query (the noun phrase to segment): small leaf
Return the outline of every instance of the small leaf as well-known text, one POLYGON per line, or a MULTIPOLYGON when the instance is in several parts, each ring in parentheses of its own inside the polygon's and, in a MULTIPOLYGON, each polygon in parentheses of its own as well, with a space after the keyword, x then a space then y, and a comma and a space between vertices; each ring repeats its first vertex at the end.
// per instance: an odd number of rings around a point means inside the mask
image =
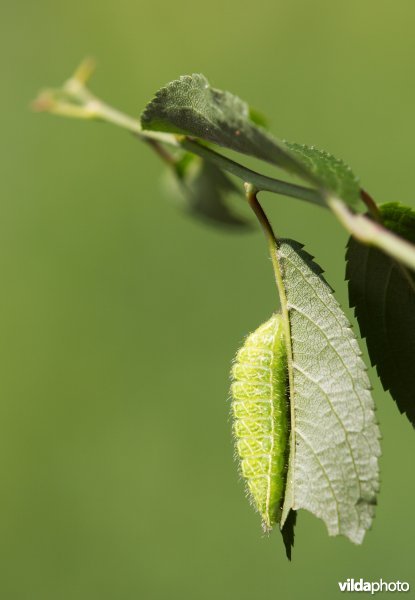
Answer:
MULTIPOLYGON (((389 390, 401 413, 405 414, 415 428, 415 371, 414 367, 415 349, 415 273, 378 249, 360 243, 353 238, 349 238, 346 256, 347 261, 346 278, 348 279, 350 307, 354 307, 362 336, 366 338, 368 350, 372 363, 376 368, 385 390, 389 390)), ((384 226, 410 242, 415 243, 415 210, 398 203, 388 203, 379 207, 384 226)))
POLYGON ((361 204, 360 189, 360 184, 359 180, 354 174, 349 166, 340 159, 338 159, 331 154, 318 149, 313 146, 308 146, 295 143, 285 142, 287 146, 299 159, 303 161, 307 168, 317 176, 325 188, 336 195, 349 205, 354 206, 361 204))
POLYGON ((278 244, 277 257, 280 265, 285 298, 281 300, 288 310, 292 350, 292 360, 288 362, 290 376, 291 426, 290 454, 282 522, 283 527, 290 510, 306 509, 324 521, 330 535, 343 535, 356 543, 361 543, 366 530, 371 526, 379 483, 377 458, 380 454, 379 431, 375 420, 374 405, 370 391, 370 385, 358 345, 349 323, 322 275, 322 270, 302 248, 300 244, 291 240, 283 240, 278 244))
POLYGON ((255 116, 245 101, 230 93, 212 88, 206 78, 200 74, 194 74, 190 76, 183 76, 158 91, 155 97, 147 106, 141 116, 142 129, 161 131, 192 136, 272 163, 316 183, 316 179, 304 164, 291 153, 283 143, 274 138, 263 128, 254 123, 255 116))
POLYGON ((240 191, 226 174, 213 164, 187 152, 175 166, 175 179, 169 170, 168 189, 169 193, 177 197, 183 209, 192 216, 214 225, 218 225, 247 230, 251 227, 249 222, 233 211, 229 205, 228 197, 234 194, 240 194, 240 191))

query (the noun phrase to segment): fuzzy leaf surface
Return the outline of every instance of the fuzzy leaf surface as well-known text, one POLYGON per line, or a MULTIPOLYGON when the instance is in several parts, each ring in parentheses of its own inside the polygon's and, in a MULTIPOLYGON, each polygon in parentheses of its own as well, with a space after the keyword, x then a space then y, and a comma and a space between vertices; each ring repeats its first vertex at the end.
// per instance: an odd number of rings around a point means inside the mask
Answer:
MULTIPOLYGON (((347 263, 346 277, 348 281, 350 306, 354 308, 362 336, 366 338, 367 345, 372 364, 375 365, 384 389, 389 390, 401 413, 405 414, 415 428, 415 273, 377 249, 360 243, 353 238, 349 238, 346 256, 347 263)), ((410 242, 415 243, 415 210, 398 203, 388 203, 379 207, 383 222, 386 227, 410 242)))
POLYGON ((289 465, 281 526, 283 527, 290 510, 306 509, 324 521, 330 535, 343 535, 356 543, 361 543, 367 529, 371 526, 379 483, 378 458, 380 454, 379 431, 376 422, 368 377, 355 336, 347 319, 333 295, 332 290, 322 275, 322 270, 296 241, 283 240, 278 244, 277 255, 281 270, 289 317, 292 349, 292 362, 289 366, 293 383, 290 391, 291 411, 291 432, 289 465))
POLYGON ((282 142, 273 136, 262 126, 265 122, 258 112, 251 109, 247 103, 229 92, 212 88, 207 80, 201 73, 181 77, 160 89, 141 115, 141 122, 143 129, 186 135, 264 160, 295 174, 313 186, 338 195, 348 204, 356 204, 359 200, 359 183, 348 167, 341 161, 326 153, 311 147, 282 142))
POLYGON ((257 119, 247 103, 229 92, 212 88, 207 80, 201 73, 187 76, 183 76, 160 89, 141 115, 141 122, 144 129, 187 135, 245 154, 264 160, 288 170, 315 183, 316 179, 303 162, 290 152, 286 145, 275 138, 261 126, 255 123, 257 119))

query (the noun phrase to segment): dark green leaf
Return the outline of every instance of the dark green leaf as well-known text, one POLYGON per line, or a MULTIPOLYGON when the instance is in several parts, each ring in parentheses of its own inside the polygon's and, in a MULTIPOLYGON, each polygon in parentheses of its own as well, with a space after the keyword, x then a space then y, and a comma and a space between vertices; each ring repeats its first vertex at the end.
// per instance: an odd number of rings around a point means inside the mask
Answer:
MULTIPOLYGON (((390 392, 402 414, 404 412, 414 427, 415 424, 415 273, 377 249, 360 243, 353 238, 349 238, 346 256, 347 261, 346 278, 348 278, 350 306, 354 307, 362 336, 366 338, 367 345, 372 364, 376 367, 384 388, 390 392)), ((384 225, 392 231, 415 244, 415 210, 397 203, 389 203, 379 207, 384 225)))
POLYGON ((283 143, 275 139, 263 128, 255 124, 251 117, 252 113, 247 103, 231 93, 212 88, 206 78, 200 74, 194 74, 190 76, 183 76, 158 91, 155 97, 146 107, 141 117, 142 129, 161 131, 192 136, 264 160, 293 172, 316 184, 316 179, 303 163, 292 154, 283 143))
POLYGON ((343 535, 356 543, 361 543, 367 529, 371 526, 379 483, 378 458, 380 454, 379 431, 376 422, 368 377, 355 336, 347 319, 322 275, 322 270, 302 248, 300 244, 291 240, 281 240, 278 246, 277 256, 282 274, 284 293, 282 300, 288 311, 292 350, 292 360, 288 362, 290 376, 291 428, 290 453, 287 480, 281 525, 285 524, 290 510, 307 509, 325 522, 330 535, 343 535))

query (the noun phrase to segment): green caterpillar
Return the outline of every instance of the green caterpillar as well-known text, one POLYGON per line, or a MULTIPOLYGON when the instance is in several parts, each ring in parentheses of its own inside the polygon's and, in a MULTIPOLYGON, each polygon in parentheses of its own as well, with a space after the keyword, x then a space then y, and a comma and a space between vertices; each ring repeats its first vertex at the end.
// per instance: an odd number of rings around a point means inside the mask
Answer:
POLYGON ((246 339, 244 344, 237 354, 232 370, 232 381, 231 392, 232 396, 233 428, 236 444, 236 450, 241 462, 242 475, 246 479, 248 490, 254 505, 262 518, 264 531, 269 531, 280 519, 280 508, 284 487, 288 426, 286 384, 287 374, 286 351, 283 330, 283 322, 280 314, 275 314, 246 339))

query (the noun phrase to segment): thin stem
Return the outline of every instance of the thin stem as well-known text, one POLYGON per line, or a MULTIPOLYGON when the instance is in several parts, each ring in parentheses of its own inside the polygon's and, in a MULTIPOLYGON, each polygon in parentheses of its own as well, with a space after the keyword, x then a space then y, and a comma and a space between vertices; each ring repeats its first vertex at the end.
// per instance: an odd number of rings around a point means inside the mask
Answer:
POLYGON ((174 168, 176 167, 178 162, 177 158, 166 149, 159 141, 152 139, 146 139, 146 141, 149 145, 163 161, 168 165, 174 168))
POLYGON ((274 248, 277 244, 277 239, 274 232, 270 222, 257 198, 258 190, 251 184, 245 182, 245 187, 247 199, 250 206, 257 218, 262 228, 264 233, 270 250, 274 248))
POLYGON ((319 192, 315 190, 283 181, 260 174, 205 146, 187 137, 180 141, 180 146, 188 151, 208 160, 224 170, 251 184, 257 189, 261 191, 267 191, 300 199, 327 208, 327 204, 319 192))
POLYGON ((137 135, 137 137, 146 141, 151 140, 167 144, 171 146, 178 147, 180 146, 177 137, 172 135, 161 132, 157 132, 143 131, 140 121, 122 112, 103 102, 98 99, 94 98, 85 107, 95 113, 95 118, 120 127, 129 131, 137 135))
POLYGON ((334 214, 347 231, 364 244, 375 246, 387 254, 401 262, 411 269, 415 270, 415 246, 404 239, 396 235, 384 227, 380 224, 373 221, 364 215, 352 213, 344 203, 339 199, 335 197, 328 197, 327 202, 334 214))
POLYGON ((378 206, 371 196, 370 195, 370 194, 363 189, 362 190, 361 188, 360 193, 361 198, 366 205, 370 213, 376 222, 380 223, 382 222, 381 215, 378 206))

